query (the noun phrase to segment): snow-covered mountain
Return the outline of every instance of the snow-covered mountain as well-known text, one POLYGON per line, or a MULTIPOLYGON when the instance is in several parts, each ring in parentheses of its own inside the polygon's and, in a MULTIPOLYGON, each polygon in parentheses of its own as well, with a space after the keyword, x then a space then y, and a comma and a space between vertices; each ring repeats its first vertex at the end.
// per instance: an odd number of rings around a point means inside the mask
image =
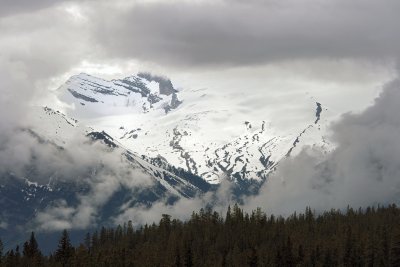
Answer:
POLYGON ((171 204, 181 198, 192 198, 217 189, 223 178, 234 182, 233 192, 238 195, 254 193, 272 171, 279 167, 279 162, 286 157, 294 155, 305 145, 317 145, 328 150, 332 147, 325 139, 328 120, 325 116, 328 112, 324 106, 308 96, 284 99, 282 111, 271 113, 268 106, 268 94, 230 94, 214 92, 207 89, 177 89, 168 78, 144 73, 118 80, 108 81, 85 74, 73 76, 57 90, 58 98, 69 107, 65 113, 48 107, 32 109, 30 124, 15 133, 30 146, 30 156, 21 173, 3 173, 0 178, 0 202, 2 209, 0 213, 0 236, 10 244, 17 243, 19 237, 23 238, 25 230, 50 227, 47 222, 55 222, 66 228, 76 229, 111 223, 126 210, 135 207, 149 207, 156 201, 171 204), (295 116, 293 120, 287 120, 287 116, 275 116, 283 112, 291 112, 290 107, 294 103, 304 103, 305 115, 295 116), (254 95, 258 98, 255 104, 254 95))
MULTIPOLYGON (((126 148, 119 142, 103 131, 99 132, 95 131, 91 128, 80 124, 77 120, 70 118, 64 114, 47 107, 35 110, 38 122, 33 124, 32 128, 29 129, 29 133, 54 146, 61 148, 70 149, 69 145, 78 137, 80 138, 85 137, 89 140, 94 141, 98 141, 102 144, 109 147, 111 151, 107 150, 103 153, 109 153, 122 154, 123 160, 130 165, 130 167, 142 173, 163 187, 163 190, 177 196, 190 197, 194 196, 196 193, 207 190, 207 184, 203 182, 199 187, 194 186, 191 182, 196 183, 196 179, 201 181, 200 177, 191 176, 191 180, 184 177, 179 177, 173 173, 179 170, 172 171, 172 166, 166 164, 163 168, 153 165, 144 157, 126 148)), ((90 148, 90 144, 86 147, 90 148)), ((133 175, 132 179, 136 179, 133 175)))
POLYGON ((74 103, 74 111, 71 115, 79 115, 79 117, 95 117, 106 116, 112 114, 114 115, 130 113, 139 114, 154 111, 165 113, 165 114, 178 107, 181 103, 177 96, 177 90, 173 88, 171 81, 165 78, 145 73, 140 73, 136 76, 132 76, 119 80, 114 80, 108 81, 85 74, 82 74, 71 77, 61 89, 63 91, 62 100, 68 103, 74 103))
MULTIPOLYGON (((331 145, 325 139, 327 122, 324 116, 327 111, 321 104, 307 96, 301 98, 281 100, 284 104, 292 101, 303 102, 308 115, 294 121, 288 121, 283 131, 277 125, 281 118, 271 116, 267 105, 256 105, 250 116, 240 103, 252 102, 250 94, 230 95, 223 95, 203 89, 196 90, 184 89, 177 90, 169 79, 148 74, 140 74, 119 80, 108 81, 85 74, 81 74, 71 77, 58 91, 60 99, 72 107, 67 113, 98 131, 105 131, 125 147, 149 158, 160 158, 174 166, 183 168, 212 184, 219 184, 224 177, 234 181, 256 180, 262 182, 284 157, 297 153, 303 145, 317 145, 330 149, 331 145)), ((265 102, 268 102, 268 94, 264 93, 265 102)))
POLYGON ((20 135, 24 141, 29 145, 32 152, 30 162, 21 168, 18 173, 11 172, 3 173, 0 177, 0 235, 7 243, 16 244, 19 237, 24 238, 25 232, 33 229, 50 230, 58 227, 54 225, 48 225, 39 218, 48 218, 54 210, 58 215, 51 220, 68 223, 82 211, 79 210, 86 198, 99 198, 103 200, 85 204, 92 210, 85 224, 76 224, 73 228, 92 227, 99 224, 113 224, 113 219, 130 207, 150 207, 155 201, 170 204, 181 198, 192 198, 214 189, 200 177, 165 163, 154 165, 147 159, 125 148, 116 140, 104 132, 97 132, 58 111, 45 107, 32 109, 32 119, 30 127, 17 129, 15 135, 20 135), (62 212, 63 208, 72 211, 69 218, 63 217, 62 212))

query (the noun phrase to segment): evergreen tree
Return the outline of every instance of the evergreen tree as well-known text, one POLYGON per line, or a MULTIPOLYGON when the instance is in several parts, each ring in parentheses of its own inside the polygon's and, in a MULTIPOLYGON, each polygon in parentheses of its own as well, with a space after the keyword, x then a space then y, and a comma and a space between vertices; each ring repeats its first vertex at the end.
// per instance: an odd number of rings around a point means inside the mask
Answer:
POLYGON ((284 249, 285 266, 291 267, 289 266, 294 266, 295 264, 294 258, 292 250, 292 243, 290 237, 288 237, 285 245, 283 251, 284 249))
POLYGON ((99 245, 99 240, 97 231, 95 231, 92 235, 92 239, 91 244, 92 250, 96 250, 99 245))
POLYGON ((132 222, 113 228, 102 227, 99 233, 87 234, 82 240, 82 244, 75 249, 70 242, 67 231, 63 231, 56 252, 47 257, 42 256, 33 233, 23 247, 23 254, 21 258, 18 247, 5 253, 0 266, 22 267, 49 266, 172 266, 319 266, 400 266, 400 226, 396 224, 400 219, 400 209, 394 206, 374 208, 353 210, 349 206, 347 214, 334 210, 317 215, 307 208, 305 213, 284 217, 267 216, 258 210, 248 214, 236 205, 227 211, 225 219, 217 213, 207 209, 194 212, 188 221, 173 220, 169 215, 164 215, 158 224, 146 225, 137 229, 133 228, 132 222))
POLYGON ((276 253, 274 261, 274 266, 284 267, 285 265, 285 260, 282 255, 281 249, 278 249, 276 252, 276 253))
POLYGON ((7 252, 5 256, 5 266, 9 267, 8 266, 12 267, 17 266, 16 264, 14 250, 10 250, 12 251, 7 252))
POLYGON ((34 232, 31 232, 31 235, 29 241, 26 241, 24 244, 23 251, 23 255, 28 258, 31 259, 40 254, 41 254, 39 250, 37 241, 36 240, 34 232))
MULTIPOLYGON (((343 261, 343 265, 346 266, 352 266, 353 261, 353 251, 355 246, 354 245, 354 240, 352 236, 352 230, 351 226, 348 226, 346 232, 344 252, 343 261)), ((349 212, 349 206, 348 208, 348 214, 349 212)))
POLYGON ((225 219, 226 218, 225 220, 226 224, 232 223, 231 222, 231 209, 229 204, 226 215, 225 219))
POLYGON ((390 258, 391 262, 391 266, 400 266, 400 226, 398 225, 397 225, 394 236, 393 237, 391 249, 391 253, 390 258))
POLYGON ((259 266, 258 265, 258 258, 256 250, 253 248, 251 251, 251 252, 248 259, 248 266, 253 267, 259 266))
POLYGON ((323 266, 326 267, 331 267, 335 266, 331 252, 331 250, 327 249, 325 253, 324 258, 323 266))
POLYGON ((193 265, 193 259, 192 252, 190 248, 191 247, 188 247, 185 252, 184 259, 184 266, 187 267, 192 267, 193 265))
POLYGON ((91 238, 90 233, 87 233, 85 237, 84 242, 85 246, 89 253, 91 252, 92 245, 91 244, 91 238))
POLYGON ((59 241, 58 248, 55 253, 55 258, 56 262, 60 262, 63 267, 72 265, 71 264, 71 262, 74 251, 74 249, 70 242, 69 236, 67 230, 63 230, 62 235, 59 241))
MULTIPOLYGON (((39 249, 38 243, 37 243, 34 232, 32 232, 29 241, 26 241, 23 246, 23 251, 22 264, 24 265, 29 264, 29 266, 39 266, 43 265, 42 259, 42 255, 39 249)), ((17 256, 18 258, 19 256, 19 249, 18 247, 17 255, 14 254, 14 263, 17 256)))
POLYGON ((304 250, 302 245, 299 245, 298 249, 297 262, 298 263, 300 264, 303 263, 305 255, 304 250))
POLYGON ((366 266, 370 267, 377 266, 378 264, 379 249, 377 245, 377 241, 375 237, 375 233, 371 233, 368 238, 367 241, 366 254, 365 263, 366 261, 366 266))
MULTIPOLYGON (((20 262, 21 257, 20 253, 20 249, 18 245, 17 244, 15 251, 15 264, 17 267, 20 262)), ((40 251, 39 252, 40 254, 40 251)))
POLYGON ((3 251, 4 247, 3 249, 3 243, 1 239, 0 240, 0 265, 2 262, 3 251))

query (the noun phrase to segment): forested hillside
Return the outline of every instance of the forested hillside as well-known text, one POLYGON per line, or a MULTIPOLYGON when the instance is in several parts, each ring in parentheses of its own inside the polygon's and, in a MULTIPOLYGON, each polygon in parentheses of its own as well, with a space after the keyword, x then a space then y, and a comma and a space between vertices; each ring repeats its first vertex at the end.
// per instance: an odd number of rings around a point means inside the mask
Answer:
POLYGON ((33 232, 24 245, 2 254, 0 266, 127 266, 400 266, 400 209, 394 205, 355 210, 348 208, 346 212, 334 210, 317 215, 308 207, 303 214, 294 214, 287 218, 268 215, 258 209, 247 215, 236 205, 223 216, 210 210, 201 210, 197 213, 193 213, 189 221, 174 220, 168 215, 164 215, 158 224, 146 225, 135 230, 131 222, 115 228, 102 228, 83 237, 81 246, 73 247, 70 243, 67 230, 62 232, 57 250, 49 256, 42 255, 33 232))

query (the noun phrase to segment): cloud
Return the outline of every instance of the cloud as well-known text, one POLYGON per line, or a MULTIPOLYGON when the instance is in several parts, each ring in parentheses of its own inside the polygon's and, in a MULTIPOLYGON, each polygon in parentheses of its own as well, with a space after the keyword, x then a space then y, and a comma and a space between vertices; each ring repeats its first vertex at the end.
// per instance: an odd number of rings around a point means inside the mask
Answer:
MULTIPOLYGON (((149 62, 189 72, 206 67, 211 72, 222 66, 253 66, 280 62, 282 70, 293 66, 304 71, 304 65, 313 67, 331 80, 355 79, 353 65, 338 78, 337 69, 343 66, 338 59, 363 60, 377 62, 393 61, 400 53, 399 41, 400 2, 393 0, 376 1, 370 0, 345 1, 291 0, 278 1, 274 0, 190 1, 119 1, 115 4, 108 1, 16 1, 6 0, 0 4, 0 86, 2 95, 0 99, 0 171, 24 172, 35 157, 40 177, 48 177, 57 171, 60 177, 86 178, 91 188, 89 195, 80 195, 78 204, 71 207, 61 200, 38 215, 38 222, 51 229, 85 227, 94 223, 97 212, 121 185, 130 187, 147 186, 145 177, 133 183, 128 168, 120 156, 104 153, 100 147, 86 145, 79 137, 62 152, 52 145, 44 146, 27 132, 20 130, 30 124, 29 114, 32 102, 48 95, 48 85, 55 78, 69 72, 84 62, 127 62, 138 59, 139 65, 149 62), (332 70, 318 64, 319 59, 340 63, 332 70), (101 164, 106 166, 95 176, 86 176, 88 169, 95 169, 101 164), (66 4, 71 4, 73 9, 67 8, 66 4)), ((289 213, 309 205, 318 209, 351 205, 360 206, 397 201, 399 189, 398 181, 399 151, 396 133, 400 131, 398 119, 399 84, 398 79, 387 86, 374 105, 361 114, 348 114, 333 126, 333 138, 339 145, 333 153, 325 154, 316 148, 307 148, 297 157, 287 159, 265 185, 258 197, 246 199, 246 207, 253 209, 260 206, 277 213, 289 213)), ((231 202, 230 186, 224 184, 218 194, 190 200, 180 200, 173 206, 166 205, 164 201, 157 203, 150 209, 139 207, 121 209, 121 215, 114 221, 119 222, 133 217, 137 223, 155 220, 164 212, 180 218, 190 215, 191 211, 212 203, 221 209, 231 202)), ((306 76, 311 80, 316 76, 314 71, 306 76)), ((234 75, 241 78, 240 68, 234 75)), ((286 78, 279 70, 276 76, 286 78)), ((366 76, 361 67, 361 80, 366 76)), ((219 80, 229 80, 229 74, 219 80)), ((257 75, 264 75, 263 68, 257 75)), ((200 72, 200 79, 205 80, 200 72)))
POLYGON ((5 221, 1 221, 0 224, 0 229, 7 229, 8 225, 5 221))
POLYGON ((345 209, 349 205, 354 208, 382 204, 399 203, 400 191, 400 146, 398 141, 400 129, 399 109, 400 93, 400 80, 396 79, 385 86, 383 91, 375 100, 374 104, 359 114, 344 114, 341 119, 332 125, 332 140, 337 143, 337 148, 332 152, 327 154, 317 148, 305 148, 298 156, 286 159, 278 168, 277 172, 264 185, 259 195, 248 199, 246 205, 247 210, 259 206, 266 208, 268 212, 288 215, 295 211, 303 211, 307 205, 321 212, 333 208, 345 209))
POLYGON ((0 59, 0 88, 2 95, 0 102, 0 124, 1 136, 5 135, 5 128, 10 129, 27 121, 27 111, 34 101, 49 96, 48 85, 51 79, 68 71, 82 60, 90 57, 95 48, 93 47, 88 50, 86 36, 81 22, 74 21, 63 8, 53 8, 40 10, 30 13, 0 18, 0 59))
POLYGON ((399 55, 399 31, 397 26, 400 22, 397 12, 400 8, 400 2, 393 0, 378 2, 370 0, 364 1, 348 1, 342 0, 330 1, 308 0, 299 2, 291 0, 277 1, 269 0, 265 1, 201 1, 197 2, 179 1, 147 3, 140 2, 129 7, 100 10, 90 18, 95 22, 95 36, 110 57, 132 58, 172 65, 197 67, 206 66, 236 66, 260 64, 297 59, 313 59, 318 58, 339 59, 344 58, 377 60, 375 61, 390 60, 395 55, 399 55))
POLYGON ((50 7, 57 4, 57 3, 66 2, 70 0, 37 0, 33 1, 27 0, 3 0, 0 4, 0 17, 5 16, 12 16, 17 14, 24 13, 33 12, 41 9, 50 7))
MULTIPOLYGON (((12 173, 17 177, 23 178, 40 185, 48 185, 55 191, 59 184, 67 184, 80 188, 75 195, 75 201, 70 202, 60 199, 50 204, 43 210, 39 211, 31 227, 48 231, 68 228, 81 229, 96 225, 99 218, 99 212, 112 196, 122 188, 133 191, 154 187, 154 178, 149 174, 144 172, 143 168, 137 163, 131 162, 122 154, 126 151, 120 148, 112 149, 100 142, 92 142, 85 134, 85 128, 77 127, 58 129, 71 138, 60 137, 62 141, 47 140, 45 136, 38 134, 35 130, 49 131, 51 127, 57 128, 58 124, 48 124, 42 125, 38 124, 28 128, 16 128, 7 135, 2 136, 0 144, 0 185, 4 174, 12 173)), ((44 114, 34 112, 38 109, 29 110, 40 117, 44 114)))
MULTIPOLYGON (((34 225, 40 229, 48 231, 59 230, 66 228, 83 229, 95 225, 98 220, 99 212, 111 197, 122 188, 124 188, 134 191, 138 189, 150 188, 154 185, 154 181, 150 175, 145 173, 140 167, 134 163, 129 162, 122 154, 123 150, 117 149, 112 151, 100 143, 90 144, 86 141, 67 145, 63 151, 54 153, 50 153, 42 152, 41 157, 32 163, 40 169, 36 175, 32 177, 29 173, 24 176, 33 181, 39 176, 39 182, 44 183, 49 183, 49 176, 52 184, 57 180, 75 183, 88 189, 76 193, 77 203, 74 204, 61 200, 48 206, 45 210, 38 212, 34 225), (48 180, 44 181, 43 177, 48 180)), ((43 145, 36 149, 43 151, 43 145)))
MULTIPOLYGON (((55 231, 65 229, 83 229, 97 226, 99 212, 113 194, 122 186, 126 186, 131 189, 138 188, 144 189, 151 186, 148 177, 144 177, 148 183, 137 184, 132 184, 132 177, 107 177, 99 174, 90 185, 90 190, 89 194, 78 195, 79 203, 76 207, 68 204, 65 200, 58 201, 37 214, 34 224, 39 230, 50 231, 55 231)), ((137 226, 155 222, 161 219, 162 214, 168 214, 175 218, 183 220, 189 219, 193 211, 197 211, 202 208, 211 207, 216 211, 222 214, 226 211, 227 207, 235 202, 232 192, 233 184, 227 180, 222 182, 217 191, 199 195, 194 198, 181 198, 172 204, 168 204, 168 199, 160 199, 150 206, 140 205, 131 206, 129 201, 118 208, 117 206, 113 207, 118 215, 110 220, 115 224, 123 224, 130 220, 137 226)))
MULTIPOLYGON (((324 58, 336 62, 340 58, 379 60, 398 55, 397 13, 398 1, 386 0, 384 4, 372 0, 351 2, 340 0, 327 3, 316 0, 308 0, 301 3, 292 0, 278 1, 133 1, 57 1, 7 1, 0 3, 0 10, 8 15, 0 18, 0 81, 2 96, 0 103, 0 129, 7 128, 25 119, 26 107, 35 101, 48 97, 49 84, 55 88, 54 79, 76 70, 84 62, 124 65, 135 60, 138 69, 150 66, 152 72, 162 64, 166 74, 174 71, 179 76, 181 70, 192 75, 198 67, 249 66, 287 60, 298 63, 278 66, 278 72, 293 66, 302 70, 311 67, 313 75, 322 68, 312 60, 324 58)), ((339 79, 349 79, 333 70, 326 70, 324 75, 339 79)), ((364 68, 357 65, 347 73, 364 72, 364 68)))
POLYGON ((115 224, 123 224, 130 220, 132 221, 135 226, 138 226, 159 221, 163 214, 167 214, 176 219, 185 220, 189 219, 193 212, 196 212, 203 208, 212 207, 213 209, 221 214, 226 212, 227 207, 235 202, 235 198, 232 192, 232 190, 235 185, 226 179, 221 182, 217 191, 199 195, 192 199, 182 198, 172 205, 167 203, 165 200, 161 200, 155 203, 150 207, 138 206, 130 207, 120 206, 120 215, 119 215, 113 219, 115 224))

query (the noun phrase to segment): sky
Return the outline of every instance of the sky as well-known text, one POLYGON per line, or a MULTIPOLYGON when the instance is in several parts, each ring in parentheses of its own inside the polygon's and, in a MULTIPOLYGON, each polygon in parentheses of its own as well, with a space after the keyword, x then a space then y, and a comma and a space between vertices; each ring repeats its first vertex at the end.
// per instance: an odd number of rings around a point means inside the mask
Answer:
MULTIPOLYGON (((279 94, 283 91, 308 90, 317 98, 329 103, 338 112, 361 109, 372 102, 382 84, 393 78, 395 74, 396 59, 400 49, 397 11, 400 5, 396 0, 375 1, 369 0, 346 1, 342 0, 329 1, 315 0, 294 1, 260 0, 243 1, 239 0, 195 1, 175 0, 171 1, 143 0, 92 1, 46 0, 3 0, 0 4, 0 47, 1 89, 7 93, 2 104, 17 102, 9 99, 18 98, 21 105, 50 98, 49 91, 54 90, 73 74, 85 72, 105 78, 119 78, 141 71, 149 71, 170 77, 178 87, 191 88, 207 87, 213 90, 232 92, 243 90, 242 80, 250 81, 254 90, 263 90, 269 93, 279 94), (357 103, 349 99, 357 98, 357 103)), ((17 113, 22 107, 15 107, 17 113)))
MULTIPOLYGON (((18 140, 12 138, 12 130, 29 122, 29 108, 33 105, 52 103, 63 108, 52 93, 72 75, 84 72, 104 78, 121 78, 144 70, 170 77, 177 87, 194 89, 205 88, 228 94, 244 91, 269 94, 283 99, 288 95, 303 92, 311 95, 341 118, 332 126, 333 136, 339 146, 334 152, 322 157, 318 150, 306 149, 287 163, 259 196, 246 202, 249 208, 268 201, 270 210, 289 212, 308 204, 319 205, 323 209, 334 203, 341 207, 346 205, 341 200, 346 199, 355 205, 361 205, 397 199, 399 186, 396 180, 399 165, 398 146, 394 146, 399 128, 397 103, 399 99, 398 65, 400 53, 400 2, 396 0, 332 0, 191 0, 117 0, 113 1, 99 0, 0 0, 0 163, 4 164, 18 140), (282 203, 278 197, 283 194, 288 194, 287 203, 282 203), (345 176, 357 177, 351 181, 343 180, 345 176), (309 166, 300 172, 298 166, 309 166), (352 196, 372 196, 367 199, 352 196), (361 189, 369 193, 363 195, 361 189)), ((282 104, 278 101, 271 104, 271 109, 282 104)), ((252 103, 243 103, 251 108, 252 103)), ((165 207, 160 204, 157 211, 165 207)))

